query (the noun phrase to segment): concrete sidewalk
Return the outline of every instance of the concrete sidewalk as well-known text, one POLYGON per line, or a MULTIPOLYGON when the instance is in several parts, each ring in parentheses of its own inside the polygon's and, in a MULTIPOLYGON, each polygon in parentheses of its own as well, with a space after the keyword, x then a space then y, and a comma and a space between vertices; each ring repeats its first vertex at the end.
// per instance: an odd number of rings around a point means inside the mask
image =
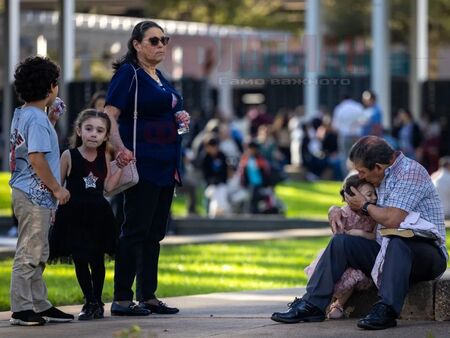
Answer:
MULTIPOLYGON (((418 321, 398 320, 398 327, 392 329, 380 331, 365 331, 357 328, 355 319, 335 321, 326 321, 322 323, 280 324, 269 320, 272 312, 286 309, 286 303, 292 301, 295 295, 300 296, 305 289, 289 289, 228 293, 218 293, 203 295, 169 298, 164 300, 170 305, 180 307, 180 313, 172 316, 152 315, 145 317, 110 317, 109 311, 110 303, 105 308, 105 319, 81 322, 77 320, 66 324, 48 324, 42 327, 23 327, 11 326, 8 321, 10 316, 9 312, 0 312, 0 338, 38 337, 61 338, 93 338, 116 337, 122 332, 137 324, 141 328, 141 338, 158 337, 180 337, 185 338, 196 337, 343 337, 347 338, 360 337, 419 337, 448 338, 450 334, 450 322, 418 321)), ((60 308, 75 315, 80 311, 81 306, 66 306, 60 308)))

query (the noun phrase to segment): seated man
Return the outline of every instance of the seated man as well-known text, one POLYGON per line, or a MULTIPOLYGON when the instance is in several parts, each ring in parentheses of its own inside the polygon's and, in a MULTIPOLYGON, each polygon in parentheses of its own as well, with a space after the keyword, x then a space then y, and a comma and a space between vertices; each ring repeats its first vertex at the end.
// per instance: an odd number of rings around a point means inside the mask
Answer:
MULTIPOLYGON (((346 195, 346 202, 354 209, 360 209, 372 217, 380 225, 390 228, 397 228, 410 212, 417 212, 421 217, 435 226, 440 236, 437 241, 415 236, 410 238, 393 236, 387 246, 378 294, 380 299, 372 308, 368 315, 358 321, 358 327, 365 329, 384 329, 396 326, 396 319, 400 314, 410 283, 435 279, 445 271, 448 257, 445 245, 445 228, 442 204, 427 172, 419 163, 406 157, 400 152, 396 152, 381 138, 374 136, 366 136, 357 141, 350 150, 349 158, 354 164, 360 178, 364 179, 376 187, 378 198, 377 205, 367 201, 356 189, 352 189, 354 196, 346 195)), ((306 287, 306 293, 301 299, 297 298, 289 306, 288 312, 274 312, 271 319, 278 322, 290 323, 322 321, 326 318, 324 312, 331 300, 334 286, 348 267, 359 269, 369 277, 380 249, 379 243, 361 237, 342 234, 342 224, 340 208, 330 208, 329 217, 334 235, 322 256, 306 287)))

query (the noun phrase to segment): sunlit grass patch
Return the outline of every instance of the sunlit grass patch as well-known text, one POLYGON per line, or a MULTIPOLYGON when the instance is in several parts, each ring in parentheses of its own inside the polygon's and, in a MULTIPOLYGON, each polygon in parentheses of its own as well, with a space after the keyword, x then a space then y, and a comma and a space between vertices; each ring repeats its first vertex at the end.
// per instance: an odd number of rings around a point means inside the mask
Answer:
MULTIPOLYGON (((162 246, 159 267, 158 297, 165 297, 218 292, 279 288, 300 286, 306 284, 306 277, 303 270, 311 261, 320 249, 326 245, 328 238, 323 238, 236 243, 221 243, 198 245, 162 246)), ((82 294, 79 288, 72 265, 59 265, 47 265, 44 275, 47 285, 50 299, 55 305, 68 304, 79 304, 83 302, 82 294)), ((7 310, 9 306, 9 288, 12 259, 0 262, 0 310, 7 310)), ((103 296, 105 301, 111 301, 113 296, 113 285, 114 267, 113 262, 108 262, 103 296)))
POLYGON ((0 172, 0 216, 10 216, 11 214, 11 191, 9 185, 10 173, 4 172, 0 172))
MULTIPOLYGON (((297 287, 306 285, 306 276, 303 270, 316 256, 319 250, 326 247, 330 237, 294 239, 233 243, 217 243, 196 245, 162 246, 159 266, 158 297, 165 297, 233 291, 297 287)), ((44 277, 48 286, 49 298, 55 305, 68 304, 81 304, 83 300, 72 265, 48 265, 44 273, 44 277)), ((0 310, 9 310, 9 289, 12 259, 0 261, 0 310)), ((113 294, 114 263, 110 261, 107 265, 105 286, 103 296, 105 301, 111 301, 113 294)), ((446 247, 450 250, 450 241, 446 247)))

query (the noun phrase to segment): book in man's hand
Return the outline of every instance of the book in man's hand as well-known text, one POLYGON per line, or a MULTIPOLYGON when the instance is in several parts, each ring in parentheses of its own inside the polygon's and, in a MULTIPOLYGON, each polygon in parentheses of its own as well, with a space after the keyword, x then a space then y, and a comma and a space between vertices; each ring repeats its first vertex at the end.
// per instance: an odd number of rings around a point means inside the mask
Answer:
POLYGON ((410 237, 414 237, 414 233, 411 229, 391 228, 381 228, 380 231, 380 235, 383 236, 396 236, 410 238, 410 237))
POLYGON ((393 228, 382 228, 379 230, 381 236, 396 236, 400 237, 409 238, 416 236, 435 240, 437 237, 432 233, 428 231, 418 230, 419 229, 411 230, 413 229, 393 228))

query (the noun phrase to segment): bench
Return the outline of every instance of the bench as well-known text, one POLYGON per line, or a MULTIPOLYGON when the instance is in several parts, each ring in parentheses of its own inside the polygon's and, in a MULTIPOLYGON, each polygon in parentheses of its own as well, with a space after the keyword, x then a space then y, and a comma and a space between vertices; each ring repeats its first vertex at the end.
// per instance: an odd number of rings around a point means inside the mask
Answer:
MULTIPOLYGON (((407 297, 400 316, 401 319, 418 320, 432 320, 441 321, 450 320, 450 269, 447 270, 442 277, 437 280, 418 283, 412 286, 408 293, 407 297)), ((344 310, 347 317, 354 318, 364 317, 369 312, 372 305, 378 301, 377 290, 378 289, 374 288, 366 291, 356 291, 347 302, 344 310)))

